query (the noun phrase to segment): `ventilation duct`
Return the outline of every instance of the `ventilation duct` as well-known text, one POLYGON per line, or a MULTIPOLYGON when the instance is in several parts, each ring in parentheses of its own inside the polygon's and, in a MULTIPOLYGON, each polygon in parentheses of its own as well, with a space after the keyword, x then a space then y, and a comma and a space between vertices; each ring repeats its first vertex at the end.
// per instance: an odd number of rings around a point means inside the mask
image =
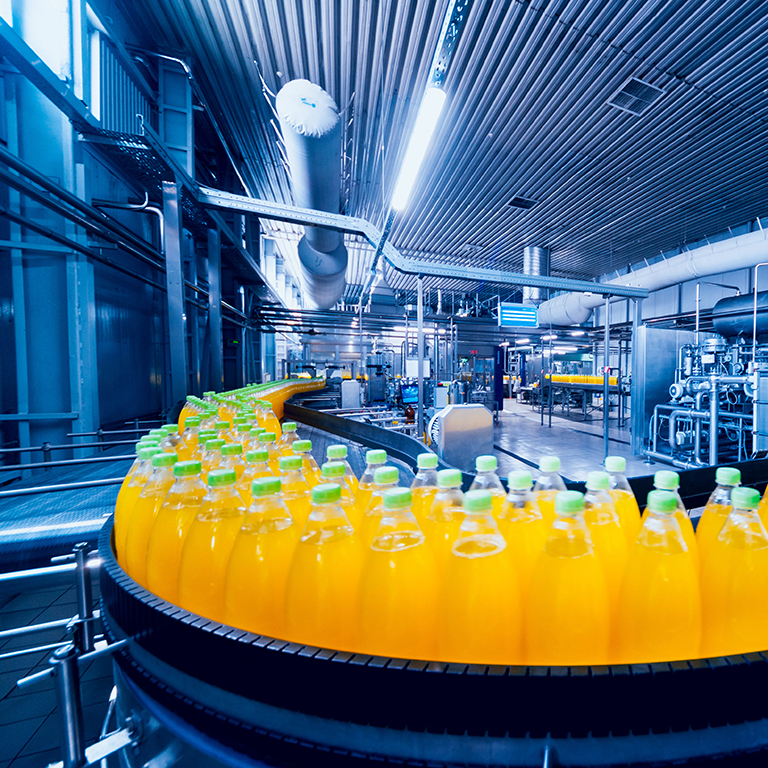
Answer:
MULTIPOLYGON (((768 230, 760 230, 706 245, 658 262, 607 282, 603 285, 618 285, 644 288, 652 292, 674 285, 709 276, 751 267, 768 259, 768 230)), ((566 293, 558 296, 539 305, 539 322, 541 326, 556 325, 566 326, 585 323, 590 319, 593 310, 604 303, 603 295, 582 293, 566 293)))
MULTIPOLYGON (((550 252, 548 248, 528 246, 524 248, 523 259, 523 271, 525 275, 544 276, 549 276, 550 264, 550 252)), ((522 290, 522 304, 539 304, 547 298, 548 294, 548 289, 536 287, 525 286, 522 290)))
MULTIPOLYGON (((335 213, 340 212, 341 124, 338 108, 331 96, 318 86, 306 80, 298 79, 288 83, 277 93, 276 106, 291 174, 294 200, 299 207, 335 213)), ((298 254, 302 269, 301 280, 305 301, 310 308, 329 309, 341 299, 345 286, 345 275, 348 257, 342 234, 334 230, 307 225, 298 246, 298 254)))

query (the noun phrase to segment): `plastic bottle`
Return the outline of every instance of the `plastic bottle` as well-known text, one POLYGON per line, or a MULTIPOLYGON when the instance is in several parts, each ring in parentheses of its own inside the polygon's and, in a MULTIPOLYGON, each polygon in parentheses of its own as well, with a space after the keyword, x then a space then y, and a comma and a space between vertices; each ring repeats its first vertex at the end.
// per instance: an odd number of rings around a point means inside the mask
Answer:
MULTIPOLYGON (((679 473, 667 470, 662 470, 655 473, 654 478, 654 489, 670 493, 675 497, 677 506, 675 516, 686 544, 698 568, 699 564, 699 555, 695 532, 687 511, 678 491, 680 480, 679 473)), ((642 516, 643 524, 650 511, 646 506, 642 516)))
POLYGON ((703 611, 702 655, 706 657, 733 655, 765 650, 768 646, 768 613, 765 609, 765 597, 768 592, 768 536, 757 512, 760 500, 760 493, 754 489, 733 487, 730 493, 731 511, 724 525, 701 561, 701 579, 703 611))
POLYGON ((273 412, 271 404, 268 400, 258 401, 258 405, 261 416, 259 424, 265 427, 266 432, 271 432, 276 435, 276 439, 280 439, 282 435, 282 429, 279 421, 273 412))
POLYGON ((540 666, 578 666, 607 664, 609 655, 610 615, 608 591, 602 567, 595 556, 589 531, 583 517, 584 503, 582 494, 574 491, 559 492, 555 499, 556 518, 534 572, 528 596, 525 629, 526 663, 540 666))
POLYGON ((719 467, 716 471, 716 487, 710 496, 699 519, 696 531, 696 537, 698 545, 700 565, 703 567, 709 550, 716 540, 732 509, 731 502, 732 491, 741 483, 741 474, 738 469, 730 467, 719 467))
POLYGON ((263 427, 257 426, 251 426, 250 430, 247 437, 247 443, 244 443, 244 449, 246 453, 250 450, 256 450, 260 449, 259 435, 266 431, 263 427))
POLYGON ((620 524, 630 548, 634 542, 640 530, 642 523, 638 505, 633 492, 624 474, 626 467, 626 458, 619 456, 610 456, 605 459, 605 469, 610 477, 610 494, 613 499, 616 513, 619 518, 620 524))
MULTIPOLYGON (((120 487, 116 501, 116 510, 121 504, 121 500, 125 495, 125 490, 132 478, 134 474, 142 464, 139 454, 142 448, 159 447, 159 443, 151 442, 147 442, 152 438, 144 438, 135 443, 135 458, 124 479, 120 487)), ((115 528, 119 524, 115 521, 115 528)))
POLYGON ((239 482, 246 469, 246 465, 242 458, 243 448, 240 443, 233 442, 221 447, 222 460, 218 466, 221 470, 230 468, 235 470, 239 482))
MULTIPOLYGON (((312 489, 312 509, 295 550, 288 576, 285 605, 285 639, 326 648, 353 651, 357 649, 358 597, 360 577, 364 556, 363 548, 339 502, 341 490, 337 484, 319 484, 312 489)), ((285 457, 282 461, 289 461, 294 457, 285 457)))
POLYGON ((205 452, 205 443, 211 439, 217 439, 216 436, 215 430, 203 430, 201 429, 198 434, 198 443, 192 455, 192 459, 201 461, 205 452))
POLYGON ((235 488, 236 476, 234 469, 211 470, 208 477, 208 490, 198 511, 189 528, 183 548, 180 562, 178 592, 180 605, 187 610, 220 622, 224 621, 224 584, 229 556, 246 510, 242 498, 235 488))
POLYGON ((629 551, 629 547, 610 493, 610 478, 607 472, 594 471, 588 474, 586 484, 587 491, 584 497, 584 519, 589 529, 596 557, 604 570, 612 611, 616 610, 623 577, 629 551))
POLYGON ((163 427, 167 434, 165 436, 161 441, 160 446, 163 452, 172 452, 178 455, 179 450, 183 447, 183 442, 178 432, 178 427, 174 423, 163 427))
POLYGON ((173 466, 178 460, 176 453, 171 451, 156 454, 151 458, 152 472, 137 499, 129 522, 125 543, 125 569, 134 580, 143 586, 147 587, 146 569, 147 546, 151 530, 161 504, 173 483, 173 466))
POLYGON ((290 456, 280 458, 279 468, 282 486, 282 496, 294 519, 301 528, 305 526, 311 510, 311 488, 303 473, 303 464, 301 456, 290 456))
POLYGON ((114 524, 114 534, 116 555, 120 565, 125 569, 126 565, 125 553, 127 536, 130 523, 130 519, 137 500, 145 484, 148 480, 153 470, 151 462, 153 456, 162 452, 160 448, 156 446, 139 448, 137 456, 138 464, 133 467, 129 476, 123 481, 116 502, 114 524))
POLYGON ((698 566, 679 526, 676 493, 658 490, 648 493, 648 504, 642 528, 628 558, 618 604, 615 633, 614 663, 646 663, 697 658, 700 648, 702 619, 698 566))
POLYGON ((311 453, 312 448, 312 444, 310 440, 296 440, 293 444, 294 455, 302 457, 302 469, 304 476, 311 487, 320 482, 320 468, 311 453))
POLYGON ((268 457, 268 452, 265 448, 256 450, 251 450, 246 453, 246 461, 245 470, 236 484, 236 487, 248 507, 252 502, 252 482, 257 479, 275 476, 267 463, 268 457))
POLYGON ((509 491, 497 518, 500 531, 507 543, 507 553, 516 570, 522 595, 527 595, 533 571, 547 539, 551 524, 547 525, 539 509, 532 491, 532 478, 529 471, 513 471, 508 478, 509 491))
POLYGON ((204 413, 201 419, 200 427, 204 430, 209 430, 213 429, 215 431, 216 422, 219 421, 218 410, 215 408, 209 408, 204 411, 204 413))
POLYGON ((506 543, 492 515, 492 497, 489 491, 469 491, 464 497, 464 518, 445 565, 441 591, 438 639, 438 658, 445 661, 484 664, 523 665, 523 626, 521 590, 512 560, 505 555, 506 543))
POLYGON ((200 427, 200 417, 193 416, 186 419, 184 430, 181 436, 181 444, 177 452, 180 461, 190 460, 197 446, 199 437, 200 427))
POLYGON ((328 461, 338 461, 343 463, 345 467, 345 475, 346 481, 353 493, 356 500, 359 486, 359 481, 347 459, 348 453, 347 445, 329 445, 326 450, 326 454, 328 461))
POLYGON ((211 470, 218 468, 222 458, 221 450, 227 442, 220 438, 213 438, 205 441, 204 448, 201 460, 202 470, 202 479, 207 482, 207 477, 211 470))
POLYGON ((425 544, 425 538, 411 510, 411 493, 409 489, 391 488, 383 492, 382 511, 379 526, 366 553, 360 584, 360 647, 365 653, 411 659, 431 659, 435 658, 439 586, 438 575, 433 553, 425 544))
POLYGON ((485 455, 476 457, 476 476, 470 487, 470 490, 487 490, 491 492, 493 499, 493 507, 494 515, 497 516, 500 512, 504 501, 506 497, 506 493, 502 484, 496 473, 498 466, 498 462, 495 456, 489 455, 485 455))
POLYGON ((277 448, 276 437, 274 433, 270 432, 261 432, 258 436, 258 442, 259 448, 267 450, 269 454, 268 465, 275 474, 279 471, 280 452, 277 448))
POLYGON ((335 483, 339 485, 341 489, 341 496, 339 502, 356 531, 360 530, 361 519, 358 514, 355 502, 355 498, 346 480, 345 465, 341 462, 325 462, 321 468, 321 479, 323 483, 335 483))
POLYGON ((366 467, 359 480, 358 489, 356 496, 358 509, 361 515, 364 514, 370 500, 374 487, 374 475, 376 470, 386 464, 387 458, 386 451, 379 449, 374 449, 366 452, 366 467))
POLYGON ((224 615, 226 623, 255 633, 282 639, 284 631, 285 590, 291 561, 301 530, 295 523, 280 494, 281 482, 279 478, 270 477, 253 480, 251 492, 253 500, 244 517, 229 560, 225 582, 224 615))
POLYGON ((417 473, 410 487, 412 498, 412 510, 417 519, 421 523, 425 515, 429 512, 434 498, 438 490, 437 477, 438 456, 432 452, 419 454, 417 458, 417 473))
POLYGON ((461 488, 463 479, 460 469, 446 469, 437 472, 437 483, 438 489, 428 511, 422 519, 421 524, 429 545, 434 551, 438 567, 441 571, 449 555, 464 518, 464 495, 461 488))
POLYGON ((555 519, 554 500, 557 493, 567 489, 559 473, 560 467, 560 458, 555 456, 543 456, 539 462, 539 475, 534 486, 533 491, 539 510, 548 528, 555 519))
POLYGON ((300 439, 297 432, 297 426, 296 422, 285 422, 282 426, 282 435, 277 445, 278 449, 283 456, 289 455, 293 455, 293 451, 292 446, 295 441, 300 439))
POLYGON ((178 421, 178 428, 180 433, 184 433, 186 426, 186 420, 196 414, 196 409, 192 401, 188 397, 184 405, 181 410, 178 421))
POLYGON ((147 588, 162 598, 174 604, 178 604, 178 579, 182 548, 191 524, 201 505, 207 489, 200 476, 201 468, 200 462, 196 460, 175 463, 173 467, 174 482, 161 504, 151 530, 147 546, 146 565, 147 588))
POLYGON ((360 527, 357 529, 364 546, 368 547, 376 534, 383 511, 383 495, 386 490, 396 487, 399 480, 399 471, 394 467, 385 466, 377 468, 374 474, 374 488, 367 506, 364 512, 360 517, 360 527))
POLYGON ((220 420, 215 423, 216 434, 217 438, 223 440, 228 443, 233 441, 232 435, 230 434, 231 422, 224 420, 220 420))

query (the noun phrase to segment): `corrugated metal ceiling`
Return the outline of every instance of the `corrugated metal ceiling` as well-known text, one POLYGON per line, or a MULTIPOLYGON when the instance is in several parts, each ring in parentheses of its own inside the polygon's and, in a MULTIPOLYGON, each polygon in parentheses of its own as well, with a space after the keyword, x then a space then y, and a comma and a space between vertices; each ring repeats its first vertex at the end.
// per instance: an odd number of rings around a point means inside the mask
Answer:
MULTIPOLYGON (((449 100, 408 208, 396 218, 390 239, 403 253, 442 261, 521 271, 524 245, 550 246, 553 275, 594 278, 765 214, 768 191, 768 94, 764 80, 768 62, 768 18, 765 1, 557 0, 530 2, 474 1, 445 82, 449 100), (666 92, 639 118, 606 103, 633 76, 666 92), (515 195, 538 201, 529 211, 508 205, 515 195)), ((148 44, 190 56, 199 81, 243 162, 254 195, 290 202, 289 181, 279 151, 269 100, 262 92, 260 74, 273 94, 291 78, 308 78, 329 91, 343 111, 345 123, 344 212, 381 224, 426 78, 448 0, 131 0, 129 12, 148 44)), ((370 265, 372 249, 352 241, 347 277, 352 294, 370 265)), ((414 278, 393 274, 388 277, 394 289, 412 288, 414 278)), ((433 285, 467 291, 467 284, 434 281, 433 285)))

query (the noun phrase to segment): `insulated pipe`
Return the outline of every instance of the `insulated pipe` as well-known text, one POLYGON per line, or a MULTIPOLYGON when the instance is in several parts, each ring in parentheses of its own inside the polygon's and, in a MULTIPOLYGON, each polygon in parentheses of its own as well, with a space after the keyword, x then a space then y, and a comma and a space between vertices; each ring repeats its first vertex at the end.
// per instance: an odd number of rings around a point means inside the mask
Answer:
MULTIPOLYGON (((306 80, 301 79, 288 82, 277 94, 276 106, 291 174, 294 199, 297 206, 337 214, 340 209, 341 146, 341 123, 338 108, 331 96, 318 86, 306 80)), ((342 234, 335 230, 307 225, 298 246, 298 254, 302 269, 303 293, 311 308, 331 309, 341 298, 344 292, 347 253, 342 234)))
MULTIPOLYGON (((532 246, 525 246, 523 254, 523 271, 525 275, 545 276, 549 276, 550 270, 550 251, 548 248, 532 246)), ((538 305, 546 299, 549 293, 548 289, 528 286, 522 287, 522 303, 538 305)))
MULTIPOLYGON (((722 273, 724 268, 730 271, 752 267, 768 258, 768 230, 760 230, 697 248, 624 275, 600 285, 631 286, 645 288, 651 292, 694 279, 722 273)), ((587 293, 565 293, 539 305, 539 324, 543 326, 550 325, 567 325, 581 324, 589 320, 594 309, 604 303, 601 295, 587 293)))

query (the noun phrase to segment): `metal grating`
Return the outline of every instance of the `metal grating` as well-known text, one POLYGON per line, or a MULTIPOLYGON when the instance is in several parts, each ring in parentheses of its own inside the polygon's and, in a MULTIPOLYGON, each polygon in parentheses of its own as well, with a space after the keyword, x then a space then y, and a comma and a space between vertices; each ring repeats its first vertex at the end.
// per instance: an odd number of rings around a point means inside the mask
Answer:
POLYGON ((607 101, 608 105, 637 116, 641 116, 663 96, 665 91, 641 80, 632 77, 607 101))

